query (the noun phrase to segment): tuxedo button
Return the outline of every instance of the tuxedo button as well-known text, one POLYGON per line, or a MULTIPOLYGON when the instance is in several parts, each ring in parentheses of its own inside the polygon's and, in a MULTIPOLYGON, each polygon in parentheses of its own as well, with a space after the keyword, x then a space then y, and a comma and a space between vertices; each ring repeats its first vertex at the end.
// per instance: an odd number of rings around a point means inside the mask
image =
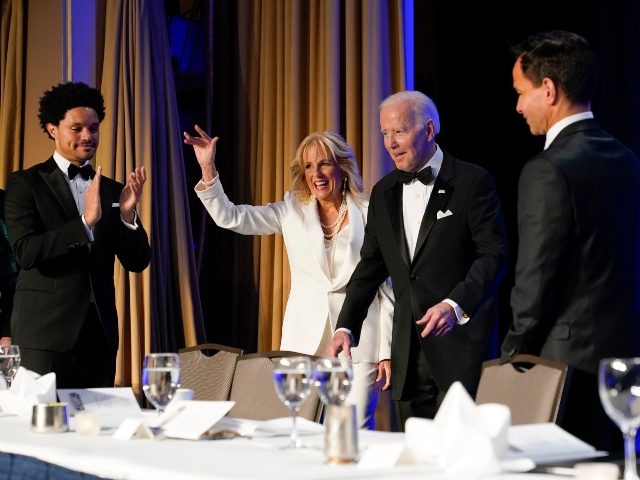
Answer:
POLYGON ((419 277, 419 276, 415 274, 411 274, 409 278, 411 280, 409 281, 414 281, 418 279, 419 277))
POLYGON ((72 250, 77 248, 80 247, 80 243, 78 242, 68 243, 67 248, 68 250, 72 250))

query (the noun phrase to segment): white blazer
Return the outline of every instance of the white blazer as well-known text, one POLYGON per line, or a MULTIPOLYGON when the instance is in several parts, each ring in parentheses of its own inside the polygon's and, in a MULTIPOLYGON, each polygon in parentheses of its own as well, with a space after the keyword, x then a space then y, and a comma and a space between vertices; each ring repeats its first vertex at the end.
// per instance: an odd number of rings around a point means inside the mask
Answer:
MULTIPOLYGON (((349 226, 348 250, 339 277, 332 281, 325 252, 324 240, 315 198, 311 199, 307 204, 300 202, 295 194, 286 191, 284 200, 263 206, 235 205, 228 199, 218 178, 208 190, 195 191, 217 226, 242 234, 253 235, 282 234, 287 250, 291 273, 291 286, 283 323, 280 349, 295 351, 311 355, 316 353, 323 335, 327 317, 330 321, 333 333, 346 295, 346 286, 354 269, 360 259, 360 250, 363 243, 368 204, 359 207, 348 194, 347 199, 349 226)), ((381 287, 369 310, 363 325, 359 345, 351 350, 354 363, 365 362, 376 363, 381 360, 390 358, 393 312, 393 294, 388 280, 381 287)))

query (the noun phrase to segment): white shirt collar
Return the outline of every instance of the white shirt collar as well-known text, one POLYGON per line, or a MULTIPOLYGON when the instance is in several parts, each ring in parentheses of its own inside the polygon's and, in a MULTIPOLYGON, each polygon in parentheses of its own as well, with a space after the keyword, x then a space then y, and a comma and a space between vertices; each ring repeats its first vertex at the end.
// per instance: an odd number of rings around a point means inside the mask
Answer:
POLYGON ((431 158, 420 170, 424 169, 428 166, 430 166, 432 170, 432 174, 434 179, 436 178, 442 165, 444 155, 442 151, 436 143, 436 150, 434 154, 431 158))
MULTIPOLYGON (((53 156, 54 160, 62 172, 68 175, 68 169, 71 162, 69 161, 60 154, 55 150, 53 156)), ((79 166, 81 167, 91 161, 89 160, 90 161, 84 161, 86 162, 79 166)))
POLYGON ((547 132, 546 137, 544 148, 546 150, 561 131, 568 126, 579 121, 587 119, 592 119, 595 117, 591 111, 587 111, 571 115, 564 118, 554 124, 547 132))

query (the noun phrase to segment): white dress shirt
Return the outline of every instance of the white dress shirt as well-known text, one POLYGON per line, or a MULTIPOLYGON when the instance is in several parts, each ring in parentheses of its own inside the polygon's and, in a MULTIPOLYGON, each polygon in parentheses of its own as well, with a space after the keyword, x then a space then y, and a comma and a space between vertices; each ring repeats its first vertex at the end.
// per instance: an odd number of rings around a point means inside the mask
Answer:
MULTIPOLYGON (((413 259, 418 236, 422 220, 435 183, 435 179, 438 175, 442 164, 444 156, 442 151, 436 143, 436 151, 432 158, 426 163, 423 169, 429 166, 432 170, 433 180, 429 184, 425 185, 415 178, 411 183, 403 185, 403 220, 404 230, 410 257, 410 259, 413 259)), ((448 299, 442 300, 452 306, 456 315, 457 323, 461 325, 467 322, 469 318, 455 301, 448 299)))
POLYGON ((579 121, 587 119, 592 119, 595 117, 591 111, 587 111, 568 116, 555 123, 554 125, 550 127, 546 135, 545 143, 544 148, 546 150, 561 131, 568 126, 579 121))

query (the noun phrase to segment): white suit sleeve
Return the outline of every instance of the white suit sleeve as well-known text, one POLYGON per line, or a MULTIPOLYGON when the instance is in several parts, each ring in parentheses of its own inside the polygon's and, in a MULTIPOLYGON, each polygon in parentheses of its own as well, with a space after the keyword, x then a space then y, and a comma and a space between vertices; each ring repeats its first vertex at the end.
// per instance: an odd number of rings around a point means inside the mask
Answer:
POLYGON ((391 345, 393 325, 394 305, 394 297, 392 288, 391 279, 387 278, 380 286, 377 293, 379 304, 379 317, 380 339, 378 361, 391 359, 391 345))
POLYGON ((285 201, 271 203, 264 206, 240 205, 233 204, 225 194, 221 183, 216 175, 215 183, 210 187, 203 190, 195 189, 196 193, 211 217, 218 226, 245 235, 264 235, 282 233, 282 221, 285 215, 287 207, 286 200, 291 192, 285 193, 285 201))

